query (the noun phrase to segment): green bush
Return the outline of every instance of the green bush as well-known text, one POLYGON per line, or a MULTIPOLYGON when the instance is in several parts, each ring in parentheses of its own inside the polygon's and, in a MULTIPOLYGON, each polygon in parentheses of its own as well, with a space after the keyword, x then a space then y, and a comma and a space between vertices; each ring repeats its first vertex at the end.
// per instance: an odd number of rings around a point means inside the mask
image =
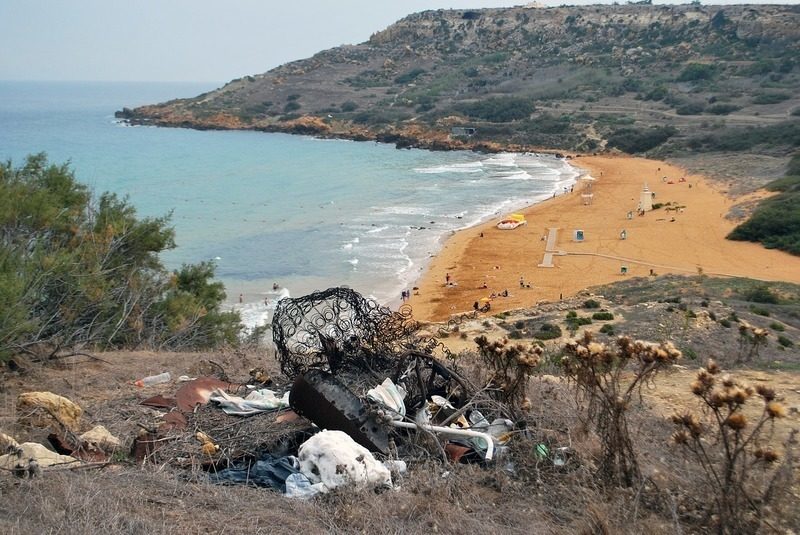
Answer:
POLYGON ((779 179, 777 179, 765 185, 764 188, 770 191, 786 192, 787 191, 800 191, 800 176, 786 176, 779 179))
POLYGON ((707 107, 704 112, 715 115, 726 115, 738 110, 742 107, 733 104, 723 103, 718 103, 707 107))
POLYGON ((632 154, 645 152, 660 145, 678 132, 673 126, 664 126, 662 127, 653 127, 645 130, 633 128, 623 128, 615 131, 608 139, 608 144, 627 153, 632 154))
POLYGON ((794 343, 790 339, 783 335, 779 335, 777 339, 778 342, 781 346, 786 347, 793 347, 794 343))
POLYGON ((566 317, 568 319, 572 319, 577 318, 577 312, 573 310, 567 312, 566 317))
POLYGON ((600 303, 597 301, 593 299, 588 299, 590 300, 586 300, 583 304, 583 308, 586 309, 596 309, 600 308, 600 303))
POLYGON ((455 110, 464 114, 471 118, 484 120, 492 122, 508 122, 528 118, 535 110, 532 99, 517 97, 495 97, 484 100, 468 103, 459 103, 454 106, 455 110))
POLYGON ((668 97, 669 93, 667 87, 662 85, 660 85, 655 87, 649 91, 643 96, 644 100, 648 100, 657 101, 663 100, 668 97))
MULTIPOLYGON (((796 176, 794 177, 800 176, 800 153, 797 153, 791 158, 787 166, 786 172, 785 174, 787 177, 792 176, 796 176)), ((795 144, 800 144, 799 142, 795 144)))
POLYGON ((782 102, 791 98, 791 95, 787 93, 763 93, 755 96, 752 100, 753 104, 761 105, 774 104, 782 102))
POLYGON ((588 325, 592 323, 592 319, 588 317, 570 317, 566 319, 567 328, 571 331, 576 331, 579 327, 584 325, 588 325))
POLYGON ((704 103, 698 102, 690 102, 685 104, 681 105, 676 108, 676 113, 679 115, 695 115, 702 114, 705 110, 706 107, 704 103))
POLYGON ((13 168, 11 162, 0 164, 0 225, 3 237, 0 243, 0 360, 18 351, 46 350, 52 355, 75 347, 112 348, 140 347, 192 348, 211 347, 223 341, 235 343, 241 327, 238 315, 219 311, 225 296, 221 284, 211 282, 213 265, 187 266, 170 275, 161 264, 158 254, 175 246, 168 217, 138 219, 134 208, 114 194, 104 193, 94 202, 88 188, 78 183, 69 167, 49 164, 44 154, 28 157, 23 167, 13 168))
POLYGON ((547 323, 543 323, 539 330, 534 333, 533 337, 540 340, 547 340, 559 338, 563 335, 561 329, 558 325, 547 323))
POLYGON ((760 284, 744 292, 743 297, 746 301, 758 303, 771 304, 778 304, 779 302, 778 296, 774 294, 767 284, 760 284))
POLYGON ((719 323, 720 325, 726 328, 730 328, 732 324, 730 323, 732 322, 725 318, 724 318, 719 321, 719 323))
POLYGON ((785 326, 781 323, 776 322, 772 322, 769 326, 772 330, 780 332, 784 332, 785 330, 785 326))
POLYGON ((766 317, 770 317, 770 313, 767 309, 751 305, 750 307, 750 311, 754 314, 766 317))
POLYGON ((678 82, 694 81, 711 79, 715 73, 716 70, 714 64, 689 63, 684 69, 677 78, 678 82))
POLYGON ((592 316, 593 321, 594 320, 605 321, 613 320, 615 318, 614 317, 613 313, 607 312, 595 312, 592 316))
MULTIPOLYGON (((743 127, 726 129, 717 133, 707 134, 692 137, 686 142, 689 147, 697 151, 731 151, 731 152, 752 150, 755 146, 774 147, 800 147, 800 121, 791 120, 762 127, 743 127)), ((786 173, 790 175, 800 173, 786 173)))
POLYGON ((609 336, 613 336, 615 333, 614 325, 612 324, 604 324, 598 331, 609 336))
POLYGON ((343 103, 340 107, 341 111, 347 113, 355 111, 358 107, 358 104, 352 101, 348 100, 343 103))
POLYGON ((284 112, 290 112, 295 111, 301 108, 301 104, 299 102, 293 101, 289 101, 284 107, 284 112))
POLYGON ((394 80, 394 84, 405 85, 412 82, 418 78, 418 77, 426 72, 425 69, 419 68, 415 68, 398 76, 394 80))
POLYGON ((736 227, 727 237, 732 240, 751 241, 761 242, 765 247, 781 249, 795 255, 800 255, 800 191, 792 191, 779 194, 760 203, 754 211, 750 219, 736 227))

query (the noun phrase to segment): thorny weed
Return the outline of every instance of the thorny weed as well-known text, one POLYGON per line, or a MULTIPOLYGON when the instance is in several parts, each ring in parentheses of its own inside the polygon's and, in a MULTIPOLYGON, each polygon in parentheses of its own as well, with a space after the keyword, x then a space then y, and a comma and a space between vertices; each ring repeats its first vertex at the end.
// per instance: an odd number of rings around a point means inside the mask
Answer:
POLYGON ((691 411, 673 415, 671 419, 677 428, 672 438, 700 467, 711 498, 707 511, 718 533, 723 534, 755 531, 763 520, 764 508, 775 500, 781 489, 791 486, 792 472, 792 448, 796 431, 792 432, 786 443, 784 463, 779 463, 780 455, 771 444, 775 420, 786 416, 787 408, 776 400, 776 392, 765 384, 753 387, 722 373, 721 369, 713 360, 700 369, 691 387, 693 394, 701 401, 702 417, 691 411), (751 421, 745 414, 745 406, 759 398, 763 407, 759 415, 751 421))

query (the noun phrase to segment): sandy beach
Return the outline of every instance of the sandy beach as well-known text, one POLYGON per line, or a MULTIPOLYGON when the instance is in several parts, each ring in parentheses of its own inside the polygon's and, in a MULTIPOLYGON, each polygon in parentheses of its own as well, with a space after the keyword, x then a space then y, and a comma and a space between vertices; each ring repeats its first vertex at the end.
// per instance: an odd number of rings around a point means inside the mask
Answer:
POLYGON ((669 273, 738 276, 770 281, 800 282, 800 258, 753 243, 729 241, 724 238, 738 223, 725 218, 732 205, 764 195, 760 191, 746 198, 732 199, 702 176, 686 174, 685 170, 659 161, 623 156, 578 156, 571 162, 592 177, 579 180, 574 189, 522 211, 528 224, 513 230, 500 230, 495 225, 509 214, 452 235, 431 261, 410 300, 415 318, 425 321, 444 321, 451 315, 472 311, 474 302, 490 297, 491 314, 570 296, 590 286, 615 282, 625 278, 669 273), (653 203, 672 203, 639 216, 637 212, 645 183, 649 188, 653 203), (575 230, 583 230, 583 241, 576 240, 575 230), (544 257, 547 251, 552 252, 551 262, 544 257), (507 289, 508 297, 500 296, 507 289))

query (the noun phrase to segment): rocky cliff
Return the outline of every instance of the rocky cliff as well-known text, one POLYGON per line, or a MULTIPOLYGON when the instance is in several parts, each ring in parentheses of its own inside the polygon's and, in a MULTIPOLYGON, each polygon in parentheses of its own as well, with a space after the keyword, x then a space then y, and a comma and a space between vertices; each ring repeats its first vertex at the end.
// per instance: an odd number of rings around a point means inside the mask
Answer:
POLYGON ((475 10, 438 10, 412 14, 373 36, 365 43, 334 48, 263 73, 234 80, 218 89, 195 97, 118 112, 119 116, 136 123, 199 128, 264 130, 395 142, 402 146, 495 150, 499 147, 598 150, 615 147, 626 152, 684 153, 714 150, 761 150, 782 153, 797 145, 800 99, 800 6, 700 6, 605 5, 599 6, 547 8, 527 7, 475 10), (751 133, 743 142, 742 129, 751 133))

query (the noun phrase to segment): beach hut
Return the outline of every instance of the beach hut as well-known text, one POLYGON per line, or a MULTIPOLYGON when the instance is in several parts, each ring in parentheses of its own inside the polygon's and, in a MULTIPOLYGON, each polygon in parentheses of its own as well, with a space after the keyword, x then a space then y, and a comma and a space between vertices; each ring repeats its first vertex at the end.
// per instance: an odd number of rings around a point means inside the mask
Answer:
POLYGON ((573 240, 579 242, 585 241, 584 240, 584 231, 581 229, 576 229, 575 231, 574 229, 573 240))
POLYGON ((593 201, 593 193, 582 193, 581 196, 583 204, 584 205, 591 205, 593 201))
POLYGON ((645 183, 642 191, 640 197, 639 207, 639 211, 642 212, 652 211, 652 193, 649 189, 647 184, 645 183))

